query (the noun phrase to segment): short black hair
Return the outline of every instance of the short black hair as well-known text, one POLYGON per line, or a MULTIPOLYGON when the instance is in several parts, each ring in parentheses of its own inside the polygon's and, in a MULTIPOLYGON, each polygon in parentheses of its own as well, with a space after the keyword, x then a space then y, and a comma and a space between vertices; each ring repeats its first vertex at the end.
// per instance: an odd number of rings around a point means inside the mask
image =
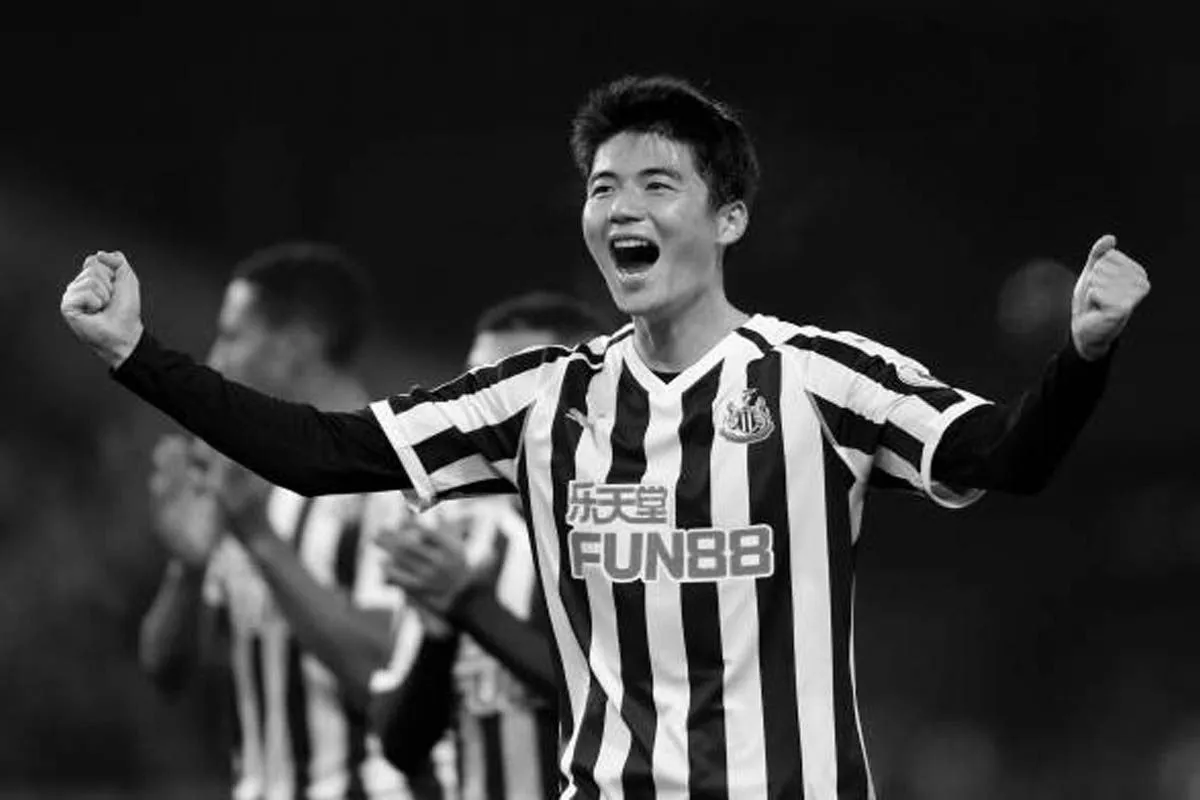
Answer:
POLYGON ((759 181, 759 165, 752 142, 742 123, 730 107, 705 94, 688 82, 676 77, 662 75, 651 77, 627 76, 611 82, 591 92, 574 117, 571 140, 576 165, 586 181, 592 168, 596 151, 611 138, 623 132, 656 134, 690 146, 697 170, 709 188, 711 208, 717 209, 730 202, 742 200, 749 208, 757 192, 759 181))
POLYGON ((271 326, 278 327, 298 322, 312 326, 323 337, 325 357, 334 365, 346 365, 356 357, 370 330, 369 284, 364 272, 353 260, 338 248, 328 244, 309 242, 286 242, 262 249, 250 255, 235 267, 232 278, 247 281, 258 290, 254 304, 271 326))
POLYGON ((606 319, 585 303, 565 294, 546 291, 535 291, 506 299, 486 309, 479 317, 476 326, 476 333, 506 333, 518 331, 549 331, 562 343, 574 344, 603 333, 611 328, 606 319))

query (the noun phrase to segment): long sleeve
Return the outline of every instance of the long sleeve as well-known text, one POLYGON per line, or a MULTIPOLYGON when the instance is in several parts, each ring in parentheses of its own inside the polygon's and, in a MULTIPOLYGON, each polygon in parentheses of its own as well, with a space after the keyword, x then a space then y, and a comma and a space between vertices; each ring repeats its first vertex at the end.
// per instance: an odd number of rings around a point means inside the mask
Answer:
POLYGON ((501 604, 489 586, 476 584, 465 590, 448 614, 448 620, 476 640, 479 645, 508 669, 534 693, 545 700, 552 701, 556 698, 557 686, 549 638, 530 621, 521 620, 501 604))
POLYGON ((304 495, 370 492, 407 488, 412 485, 389 441, 368 409, 352 413, 321 412, 311 406, 278 400, 227 379, 184 354, 162 347, 147 331, 127 360, 111 373, 115 380, 230 458, 273 483, 304 495))
POLYGON ((935 479, 951 485, 1028 494, 1044 488, 1096 407, 1105 387, 1113 353, 1095 362, 1084 361, 1069 342, 1048 364, 1040 381, 1010 403, 977 407, 955 420, 947 429, 933 456, 932 471, 935 479))
MULTIPOLYGON (((373 692, 370 704, 370 715, 373 727, 380 739, 385 756, 393 765, 407 773, 412 773, 426 763, 430 752, 452 721, 456 700, 453 678, 453 667, 458 648, 457 636, 445 639, 423 636, 411 661, 405 664, 406 671, 389 683, 386 688, 379 687, 373 692)), ((377 682, 387 682, 387 678, 382 678, 377 682)))

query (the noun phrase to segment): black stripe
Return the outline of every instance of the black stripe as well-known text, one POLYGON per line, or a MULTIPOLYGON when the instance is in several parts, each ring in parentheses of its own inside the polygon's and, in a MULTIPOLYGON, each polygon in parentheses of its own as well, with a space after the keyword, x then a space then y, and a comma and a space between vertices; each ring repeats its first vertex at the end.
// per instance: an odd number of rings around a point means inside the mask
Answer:
POLYGON ((446 500, 465 497, 476 497, 503 494, 511 495, 514 491, 514 485, 504 478, 492 478, 459 485, 452 490, 443 492, 438 495, 439 500, 446 500))
MULTIPOLYGON (((689 789, 692 796, 717 799, 728 797, 724 703, 724 656, 717 585, 713 582, 680 583, 681 612, 690 688, 689 710, 687 718, 689 777, 689 789)), ((722 370, 719 364, 682 395, 683 420, 678 435, 683 446, 679 477, 676 488, 676 527, 683 530, 708 528, 712 525, 710 461, 714 435, 713 412, 722 370)))
POLYGON ((534 713, 539 771, 541 779, 542 797, 548 800, 559 796, 560 786, 557 762, 557 744, 555 711, 551 708, 535 708, 534 713))
POLYGON ((758 332, 744 326, 739 328, 735 331, 752 343, 765 355, 773 349, 771 344, 758 332))
POLYGON ((570 355, 572 350, 561 346, 548 346, 518 353, 492 365, 484 366, 468 372, 431 390, 422 388, 414 388, 410 393, 389 398, 389 405, 394 413, 399 414, 423 403, 451 401, 489 389, 504 381, 518 377, 522 374, 537 369, 542 365, 570 355))
POLYGON ((504 768, 504 760, 501 742, 500 719, 499 714, 489 714, 478 719, 483 741, 486 797, 490 800, 503 800, 507 799, 504 768))
POLYGON ((264 662, 265 656, 264 648, 261 636, 253 633, 250 638, 250 658, 251 678, 253 685, 255 708, 258 719, 258 733, 260 747, 265 748, 267 720, 267 706, 265 682, 265 676, 266 666, 264 662))
POLYGON ((536 575, 538 579, 534 583, 530 617, 530 623, 541 630, 552 644, 551 651, 558 695, 556 708, 540 710, 541 717, 550 717, 548 731, 539 727, 540 750, 545 760, 542 765, 542 772, 548 797, 557 797, 566 787, 565 780, 560 770, 558 755, 560 747, 565 748, 572 727, 573 715, 559 648, 555 642, 545 598, 545 587, 540 578, 542 574, 538 549, 530 516, 529 488, 526 459, 523 450, 517 461, 517 482, 521 497, 536 575), (541 744, 541 736, 549 733, 549 745, 541 744))
POLYGON ((427 472, 431 473, 466 457, 481 455, 489 461, 501 461, 515 456, 527 412, 525 407, 504 420, 492 425, 484 425, 470 431, 462 431, 457 428, 449 428, 414 445, 413 450, 427 472))
MULTIPOLYGON (((307 691, 303 674, 302 653, 298 642, 290 636, 287 643, 285 705, 294 772, 294 795, 299 800, 306 798, 309 784, 312 749, 311 734, 308 724, 307 691)), ((314 506, 313 498, 304 498, 299 515, 293 529, 292 546, 300 554, 307 531, 307 524, 314 506)))
MULTIPOLYGON (((759 650, 768 798, 803 797, 803 766, 801 762, 798 701, 795 682, 796 674, 793 595, 791 581, 790 537, 791 531, 787 505, 788 479, 783 440, 788 431, 781 428, 775 435, 748 445, 749 502, 755 524, 768 524, 773 531, 774 571, 772 577, 756 579, 759 626, 759 650)), ((781 364, 779 352, 773 352, 769 356, 751 363, 747 369, 747 386, 757 390, 766 401, 773 419, 780 420, 781 364)))
MULTIPOLYGON (((890 422, 883 424, 873 422, 852 411, 815 394, 811 394, 823 419, 837 444, 874 456, 880 445, 886 446, 907 462, 915 471, 920 472, 923 445, 919 440, 890 422)), ((875 467, 870 478, 871 485, 881 488, 894 488, 904 490, 914 490, 913 485, 875 467)))
MULTIPOLYGON (((365 800, 366 792, 361 768, 367 759, 366 737, 368 733, 366 716, 359 708, 342 701, 341 708, 346 724, 346 769, 348 777, 348 785, 344 796, 346 800, 365 800)), ((344 528, 338 541, 335 555, 334 574, 336 584, 352 596, 357 579, 362 532, 362 516, 358 513, 344 528)))
POLYGON ((852 540, 848 492, 854 483, 854 476, 832 447, 824 442, 825 501, 830 590, 835 734, 839 800, 868 800, 868 780, 864 754, 856 720, 855 701, 850 665, 853 578, 855 566, 855 552, 852 540))
MULTIPOLYGON (((590 648, 592 628, 585 581, 572 577, 568 545, 566 517, 568 483, 575 477, 575 454, 582 431, 579 425, 569 421, 566 415, 569 409, 578 409, 587 413, 586 402, 587 389, 594 372, 586 361, 576 360, 566 368, 551 431, 551 466, 553 515, 559 543, 560 572, 559 577, 559 595, 577 643, 586 658, 590 648)), ((571 776, 583 797, 599 797, 593 774, 603 734, 604 714, 607 698, 599 684, 589 672, 589 686, 583 710, 563 708, 580 714, 580 724, 575 749, 570 761, 571 776)), ((563 738, 572 736, 573 719, 567 714, 563 714, 563 738)))
POLYGON ((302 661, 302 652, 298 643, 291 638, 288 643, 286 666, 286 708, 287 724, 291 746, 294 774, 294 796, 299 800, 306 798, 309 785, 312 750, 311 732, 308 726, 307 690, 305 684, 302 661))
MULTIPOLYGON (((631 745, 622 772, 622 786, 627 797, 654 797, 652 758, 657 717, 653 695, 653 676, 649 653, 644 582, 638 580, 630 583, 613 582, 612 587, 624 697, 620 713, 631 734, 631 745)), ((649 423, 649 396, 623 365, 616 394, 617 406, 610 440, 612 455, 607 484, 638 484, 643 479, 646 469, 645 436, 649 423)))
POLYGON ((798 348, 811 350, 819 353, 862 375, 896 393, 918 397, 939 412, 943 411, 964 399, 960 393, 950 387, 916 387, 904 382, 898 375, 894 364, 881 356, 868 353, 842 341, 822 336, 810 336, 806 334, 796 334, 788 340, 787 344, 798 348))
POLYGON ((302 544, 307 529, 307 525, 314 503, 314 498, 303 498, 301 509, 293 529, 292 546, 299 554, 302 544))
POLYGON ((360 548, 362 529, 362 519, 360 515, 356 515, 343 529, 338 541, 335 556, 334 575, 337 585, 352 593, 356 583, 358 565, 360 558, 360 548))
POLYGON ((836 442, 841 446, 857 450, 869 455, 873 454, 877 447, 883 427, 882 423, 875 423, 852 410, 839 405, 815 393, 810 393, 825 423, 836 442))

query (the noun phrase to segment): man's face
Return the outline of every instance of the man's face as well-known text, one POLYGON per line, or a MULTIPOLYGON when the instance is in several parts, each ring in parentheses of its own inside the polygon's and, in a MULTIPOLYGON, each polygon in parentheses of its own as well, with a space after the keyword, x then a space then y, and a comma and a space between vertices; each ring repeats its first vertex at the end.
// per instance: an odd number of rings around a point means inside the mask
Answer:
POLYGON ((546 330, 516 330, 503 332, 483 331, 477 334, 467 359, 467 368, 471 369, 493 363, 527 348, 559 344, 559 339, 553 332, 546 330))
POLYGON ((292 360, 284 333, 272 327, 256 305, 257 288, 245 280, 234 280, 227 288, 218 319, 217 332, 207 360, 208 365, 227 377, 262 391, 277 395, 285 394, 292 360))
POLYGON ((667 317, 708 291, 720 291, 719 248, 735 240, 742 230, 730 231, 725 213, 710 209, 708 188, 696 169, 690 147, 659 135, 623 132, 598 147, 587 184, 587 197, 582 214, 582 227, 587 246, 605 278, 615 302, 624 313, 655 319, 667 317))

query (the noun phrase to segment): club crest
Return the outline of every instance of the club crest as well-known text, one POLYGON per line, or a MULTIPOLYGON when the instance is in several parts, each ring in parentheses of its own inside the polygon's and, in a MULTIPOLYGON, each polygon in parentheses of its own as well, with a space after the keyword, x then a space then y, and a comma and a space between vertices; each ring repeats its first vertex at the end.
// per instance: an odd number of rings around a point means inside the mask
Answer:
POLYGON ((775 425, 765 398, 760 395, 756 389, 748 388, 740 391, 721 406, 718 413, 718 432, 729 441, 741 444, 746 444, 763 441, 773 433, 775 425))

